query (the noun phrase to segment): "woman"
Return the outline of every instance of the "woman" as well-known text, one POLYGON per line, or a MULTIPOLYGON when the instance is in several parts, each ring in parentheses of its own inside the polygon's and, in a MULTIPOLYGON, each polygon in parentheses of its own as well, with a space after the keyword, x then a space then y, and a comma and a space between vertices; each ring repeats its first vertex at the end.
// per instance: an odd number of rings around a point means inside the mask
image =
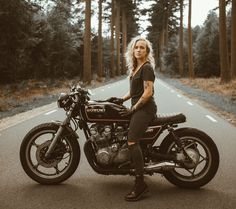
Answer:
POLYGON ((149 123, 154 119, 157 110, 155 102, 153 97, 154 91, 154 85, 155 77, 154 73, 155 63, 153 56, 153 51, 150 43, 147 39, 140 37, 135 37, 129 44, 127 48, 126 57, 127 66, 130 71, 130 89, 126 95, 121 98, 117 98, 121 103, 127 100, 131 99, 131 109, 127 109, 125 112, 121 112, 121 115, 132 115, 131 120, 129 125, 128 140, 128 146, 131 154, 131 158, 135 169, 135 184, 130 193, 125 196, 126 201, 138 201, 147 190, 147 186, 144 180, 144 162, 141 149, 139 144, 139 140, 145 132, 147 128, 149 123))

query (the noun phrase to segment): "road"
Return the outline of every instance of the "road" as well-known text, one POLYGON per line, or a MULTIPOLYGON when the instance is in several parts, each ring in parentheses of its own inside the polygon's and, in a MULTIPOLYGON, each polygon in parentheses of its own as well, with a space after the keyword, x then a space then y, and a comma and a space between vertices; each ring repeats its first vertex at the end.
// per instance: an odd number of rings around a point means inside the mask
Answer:
MULTIPOLYGON (((97 174, 91 169, 84 155, 82 154, 80 163, 78 168, 74 175, 68 180, 60 185, 52 186, 45 186, 37 184, 26 175, 21 167, 19 159, 19 149, 23 137, 32 127, 41 123, 64 118, 64 112, 56 108, 56 103, 47 106, 42 109, 38 109, 32 113, 25 114, 23 119, 17 118, 11 123, 0 130, 0 209, 80 209, 123 209, 127 208, 168 209, 191 209, 195 208, 202 209, 235 209, 236 207, 236 142, 236 128, 210 111, 201 106, 198 101, 192 100, 184 96, 174 88, 160 80, 157 79, 155 83, 155 99, 158 105, 158 110, 160 113, 183 112, 187 117, 187 122, 181 125, 180 127, 186 126, 198 128, 206 132, 213 138, 219 149, 220 155, 220 166, 217 174, 213 180, 203 188, 196 190, 189 190, 177 188, 166 181, 161 175, 147 176, 146 180, 149 186, 150 191, 144 200, 138 202, 130 203, 126 202, 123 197, 130 189, 133 184, 133 179, 128 176, 105 176, 97 174)), ((111 96, 121 96, 126 93, 128 86, 128 80, 125 79, 93 90, 92 99, 105 99, 111 96)), ((82 150, 85 139, 81 132, 79 131, 81 151, 82 150)))

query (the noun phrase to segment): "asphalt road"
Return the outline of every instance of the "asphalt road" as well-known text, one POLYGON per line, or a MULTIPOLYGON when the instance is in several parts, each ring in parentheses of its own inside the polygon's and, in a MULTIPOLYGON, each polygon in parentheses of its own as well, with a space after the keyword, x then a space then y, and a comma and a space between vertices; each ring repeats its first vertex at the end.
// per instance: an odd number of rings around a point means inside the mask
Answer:
MULTIPOLYGON (((202 209, 236 209, 236 136, 236 128, 210 111, 199 105, 198 101, 191 100, 167 84, 160 80, 156 80, 155 85, 155 99, 158 105, 158 110, 160 113, 183 112, 187 117, 187 122, 181 125, 180 127, 186 126, 200 129, 206 132, 213 138, 219 149, 220 155, 220 166, 217 174, 213 180, 203 188, 196 190, 189 190, 177 188, 166 181, 161 175, 147 176, 146 180, 149 186, 150 193, 141 201, 132 203, 124 201, 123 197, 130 189, 133 184, 133 177, 125 176, 105 176, 97 174, 91 169, 83 153, 78 168, 74 175, 68 180, 60 185, 52 186, 45 186, 37 184, 26 175, 21 167, 19 157, 19 150, 22 139, 29 130, 37 124, 54 120, 61 120, 65 117, 63 111, 58 109, 55 103, 42 109, 38 109, 32 113, 24 114, 24 118, 12 117, 12 123, 0 129, 0 209, 85 209, 87 208, 92 209, 123 209, 127 208, 168 209, 191 209, 195 208, 202 209)), ((118 82, 101 87, 93 90, 92 99, 105 99, 111 96, 122 96, 128 90, 128 80, 125 79, 118 82)), ((81 132, 79 131, 81 151, 82 150, 85 139, 81 132)), ((160 138, 159 143, 163 140, 160 138)))

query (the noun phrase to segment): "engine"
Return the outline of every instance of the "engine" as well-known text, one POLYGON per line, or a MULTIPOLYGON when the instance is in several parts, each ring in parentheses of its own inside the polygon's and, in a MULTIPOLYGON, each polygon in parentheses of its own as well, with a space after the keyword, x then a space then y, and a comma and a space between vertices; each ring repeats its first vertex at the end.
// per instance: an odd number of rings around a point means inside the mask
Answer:
POLYGON ((124 128, 121 126, 114 127, 111 125, 101 125, 93 124, 90 128, 91 137, 90 138, 93 142, 96 148, 96 152, 95 153, 97 161, 100 165, 104 165, 119 164, 124 163, 130 159, 130 156, 128 148, 126 143, 126 139, 124 133, 124 128))

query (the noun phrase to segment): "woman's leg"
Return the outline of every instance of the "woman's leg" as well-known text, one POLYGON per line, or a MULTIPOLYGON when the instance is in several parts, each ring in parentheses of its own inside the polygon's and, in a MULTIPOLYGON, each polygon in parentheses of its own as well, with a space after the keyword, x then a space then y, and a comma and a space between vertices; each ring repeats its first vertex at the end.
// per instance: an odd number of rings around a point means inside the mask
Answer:
POLYGON ((144 163, 143 158, 142 151, 138 142, 128 142, 128 145, 132 160, 135 170, 135 175, 143 175, 144 171, 144 163))
POLYGON ((144 163, 143 158, 142 151, 138 142, 128 142, 128 146, 130 151, 131 156, 135 171, 135 184, 131 191, 125 196, 125 199, 128 201, 135 201, 139 200, 142 196, 147 190, 147 186, 145 182, 144 181, 144 163))
POLYGON ((145 182, 144 181, 144 162, 141 148, 139 142, 146 130, 149 124, 153 117, 153 116, 149 114, 143 110, 139 110, 133 114, 129 125, 128 140, 128 145, 130 152, 135 171, 135 184, 133 188, 130 193, 125 196, 126 201, 135 201, 140 199, 145 191, 147 191, 147 186, 145 182))

